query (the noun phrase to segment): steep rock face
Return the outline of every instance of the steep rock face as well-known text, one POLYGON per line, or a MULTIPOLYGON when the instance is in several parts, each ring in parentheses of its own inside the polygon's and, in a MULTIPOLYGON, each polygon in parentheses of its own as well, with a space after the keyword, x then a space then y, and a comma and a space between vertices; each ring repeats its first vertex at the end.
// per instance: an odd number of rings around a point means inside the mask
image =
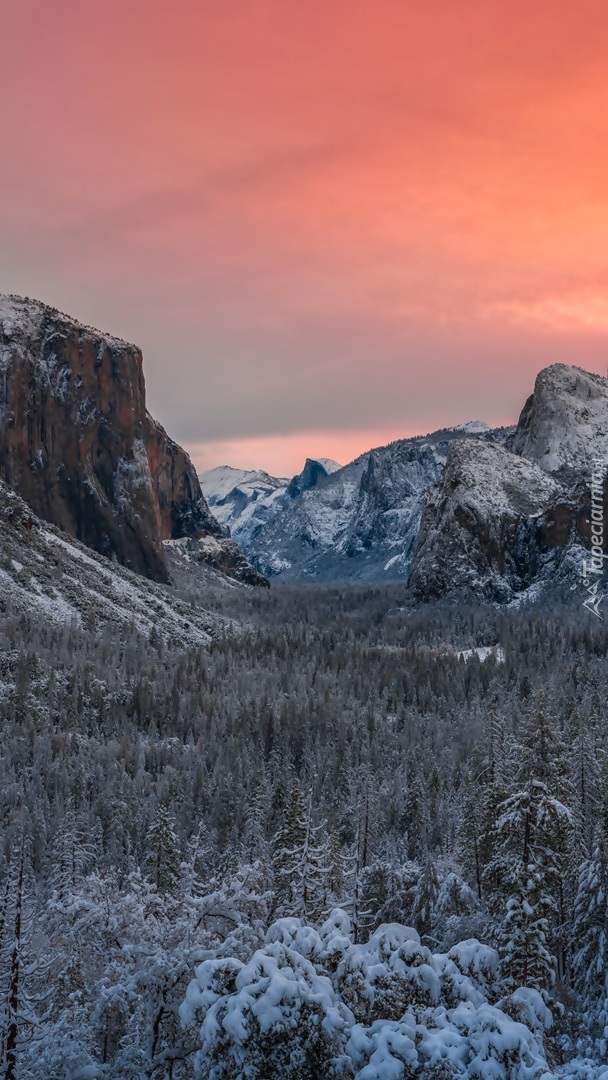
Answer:
POLYGON ((211 512, 203 495, 195 468, 186 452, 170 438, 160 424, 146 414, 146 450, 156 505, 161 540, 207 535, 218 537, 222 535, 221 526, 211 512))
POLYGON ((548 529, 552 511, 563 495, 560 485, 535 465, 515 456, 503 448, 467 438, 453 446, 441 479, 427 491, 409 582, 416 597, 430 599, 452 594, 503 601, 508 600, 533 577, 539 559, 530 559, 530 549, 542 545, 543 531, 548 529))
POLYGON ((303 469, 301 473, 293 477, 286 489, 287 496, 292 499, 299 497, 303 492, 316 487, 320 480, 338 471, 341 467, 338 463, 330 459, 315 459, 307 458, 303 469))
POLYGON ((105 556, 115 556, 123 565, 157 580, 168 580, 163 540, 182 537, 222 537, 222 529, 207 507, 194 469, 187 455, 147 413, 141 351, 136 347, 86 326, 36 301, 15 297, 0 297, 0 477, 30 505, 34 512, 105 556))
POLYGON ((608 462, 608 379, 581 369, 561 364, 556 364, 542 370, 537 376, 533 393, 528 399, 521 413, 517 427, 508 445, 511 451, 534 462, 544 470, 567 484, 571 484, 582 478, 590 479, 593 460, 598 458, 608 462))
MULTIPOLYGON (((378 580, 401 579, 408 573, 419 524, 425 490, 442 473, 451 445, 468 434, 466 424, 461 430, 449 429, 423 437, 402 440, 368 452, 343 468, 317 480, 316 484, 292 500, 283 502, 269 520, 243 543, 246 553, 264 574, 277 574, 294 579, 302 577, 320 580, 378 580)), ((504 434, 488 431, 478 424, 480 438, 501 440, 504 434)))

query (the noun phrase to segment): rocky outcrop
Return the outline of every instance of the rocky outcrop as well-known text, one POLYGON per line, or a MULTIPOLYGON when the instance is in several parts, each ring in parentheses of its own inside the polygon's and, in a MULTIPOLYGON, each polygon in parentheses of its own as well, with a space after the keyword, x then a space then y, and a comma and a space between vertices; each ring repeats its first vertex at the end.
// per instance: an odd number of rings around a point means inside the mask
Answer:
POLYGON ((571 536, 574 519, 573 510, 567 503, 561 485, 535 465, 510 453, 502 447, 469 438, 454 444, 441 478, 428 490, 413 559, 409 583, 416 598, 429 600, 451 595, 504 602, 533 582, 548 561, 552 548, 564 548, 571 536))
POLYGON ((503 449, 469 439, 454 446, 440 480, 427 491, 409 582, 417 599, 434 599, 454 595, 508 602, 531 587, 548 583, 582 587, 584 565, 590 565, 593 496, 593 519, 608 522, 608 380, 574 367, 556 364, 538 373, 534 392, 525 404, 516 428, 503 449))
POLYGON ((173 580, 179 575, 183 577, 185 567, 204 565, 227 577, 246 585, 269 587, 269 581, 255 569, 245 557, 235 542, 225 537, 208 536, 203 538, 184 538, 165 541, 165 547, 173 580))
POLYGON ((88 327, 36 301, 15 297, 0 297, 0 478, 23 498, 37 514, 103 555, 112 556, 128 568, 162 582, 169 576, 162 540, 184 537, 222 537, 222 530, 205 503, 196 473, 185 451, 172 441, 146 410, 142 355, 137 347, 88 327))
POLYGON ((338 471, 342 467, 330 459, 316 459, 306 458, 304 467, 300 474, 293 477, 287 487, 286 492, 287 496, 292 499, 298 498, 302 493, 316 487, 320 480, 338 471))
POLYGON ((608 379, 572 366, 557 363, 544 369, 537 375, 534 391, 525 404, 516 429, 507 446, 514 453, 528 459, 569 486, 581 479, 590 480, 594 459, 608 460, 608 379))

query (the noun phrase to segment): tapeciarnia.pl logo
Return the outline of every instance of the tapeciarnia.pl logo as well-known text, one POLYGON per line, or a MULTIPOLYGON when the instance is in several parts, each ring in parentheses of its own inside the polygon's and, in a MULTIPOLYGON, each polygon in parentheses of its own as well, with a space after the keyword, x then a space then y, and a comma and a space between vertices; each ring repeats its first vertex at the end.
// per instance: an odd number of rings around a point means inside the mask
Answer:
POLYGON ((587 593, 582 605, 599 618, 604 619, 599 607, 605 595, 601 590, 604 567, 604 561, 606 557, 604 539, 604 507, 603 494, 604 472, 604 462, 597 458, 593 463, 593 470, 591 476, 591 557, 590 562, 584 561, 582 567, 583 585, 587 593))

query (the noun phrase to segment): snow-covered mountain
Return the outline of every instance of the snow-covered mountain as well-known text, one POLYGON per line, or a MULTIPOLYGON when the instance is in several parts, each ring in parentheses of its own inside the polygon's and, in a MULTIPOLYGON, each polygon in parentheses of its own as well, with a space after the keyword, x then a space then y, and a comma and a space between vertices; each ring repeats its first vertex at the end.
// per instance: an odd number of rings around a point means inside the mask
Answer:
POLYGON ((422 599, 465 594, 506 602, 540 581, 574 581, 590 544, 590 479, 594 460, 608 461, 608 379, 559 363, 541 371, 516 427, 494 430, 479 420, 371 450, 335 472, 312 462, 290 483, 260 474, 216 469, 202 482, 210 503, 261 573, 297 580, 409 580, 414 595, 422 599))
POLYGON ((328 458, 308 458, 302 471, 291 479, 274 477, 264 471, 243 470, 227 466, 220 466, 203 473, 199 478, 204 495, 217 520, 230 531, 231 536, 244 550, 248 550, 258 532, 281 510, 304 492, 316 486, 319 481, 341 469, 338 463, 328 458))
POLYGON ((547 512, 559 502, 563 493, 560 485, 536 465, 511 453, 502 447, 472 439, 466 439, 454 445, 441 478, 427 491, 409 582, 416 596, 425 599, 432 599, 455 593, 473 598, 507 601, 533 581, 539 572, 538 550, 547 512))
POLYGON ((217 467, 202 473, 199 477, 202 489, 208 504, 214 515, 223 527, 229 529, 230 533, 235 539, 252 534, 267 521, 273 512, 275 502, 284 496, 289 482, 289 478, 276 478, 264 471, 244 470, 225 465, 217 467))
POLYGON ((608 379, 560 364, 542 370, 506 448, 491 447, 469 438, 453 448, 441 477, 427 492, 409 580, 413 593, 421 599, 461 596, 507 601, 543 583, 581 582, 583 561, 589 558, 591 534, 591 477, 594 461, 600 461, 604 485, 604 521, 608 519, 608 379))
MULTIPOLYGON (((237 509, 242 489, 224 498, 224 506, 230 503, 232 514, 231 531, 254 564, 266 575, 323 580, 361 579, 365 580, 402 579, 407 574, 418 530, 425 489, 441 475, 451 444, 476 432, 480 439, 503 442, 508 431, 495 432, 479 422, 453 429, 448 429, 422 437, 403 440, 369 451, 341 469, 334 463, 307 461, 304 471, 284 489, 280 488, 237 509)), ((203 476, 203 488, 215 513, 220 514, 213 494, 203 476)))

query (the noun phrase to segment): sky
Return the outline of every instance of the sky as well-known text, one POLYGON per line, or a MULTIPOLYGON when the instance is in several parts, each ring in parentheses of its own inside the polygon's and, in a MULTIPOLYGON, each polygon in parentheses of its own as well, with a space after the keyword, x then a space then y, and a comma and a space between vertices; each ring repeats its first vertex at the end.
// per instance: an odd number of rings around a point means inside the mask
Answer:
POLYGON ((327 455, 344 463, 371 446, 474 418, 500 424, 515 420, 540 368, 557 360, 606 374, 608 349, 608 5, 600 0, 364 0, 103 0, 0 0, 0 291, 33 296, 143 347, 149 409, 203 469, 226 463, 291 476, 308 456, 327 455))

